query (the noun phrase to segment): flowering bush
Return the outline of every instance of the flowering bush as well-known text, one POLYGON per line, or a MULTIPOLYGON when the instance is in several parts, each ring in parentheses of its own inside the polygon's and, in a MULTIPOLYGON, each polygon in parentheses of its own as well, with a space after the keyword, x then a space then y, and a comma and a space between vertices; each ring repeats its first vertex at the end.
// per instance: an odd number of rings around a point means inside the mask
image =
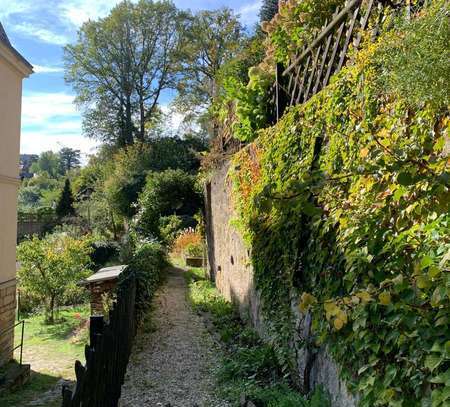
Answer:
POLYGON ((182 231, 175 240, 172 252, 176 257, 180 257, 186 255, 195 257, 199 257, 203 256, 204 248, 203 238, 199 232, 192 228, 189 228, 182 231))

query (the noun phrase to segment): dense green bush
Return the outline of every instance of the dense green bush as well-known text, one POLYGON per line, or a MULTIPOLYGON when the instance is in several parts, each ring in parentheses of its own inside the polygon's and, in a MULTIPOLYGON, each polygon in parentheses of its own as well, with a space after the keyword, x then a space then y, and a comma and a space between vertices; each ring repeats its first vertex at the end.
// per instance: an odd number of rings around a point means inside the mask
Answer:
POLYGON ((136 316, 138 321, 142 321, 143 316, 150 306, 155 292, 162 280, 164 270, 168 265, 165 247, 159 244, 154 242, 152 243, 145 243, 138 246, 123 276, 124 279, 132 273, 135 275, 137 281, 136 302, 136 316))
POLYGON ((100 240, 93 242, 92 246, 93 250, 90 256, 93 264, 96 268, 103 266, 110 260, 118 257, 120 250, 119 244, 114 241, 105 241, 100 240))
MULTIPOLYGON (((139 196, 138 207, 138 212, 133 221, 133 228, 141 238, 152 238, 162 240, 170 238, 177 231, 171 226, 178 226, 173 221, 173 216, 177 216, 179 221, 179 230, 191 226, 195 226, 194 219, 194 215, 202 208, 203 198, 196 185, 196 178, 192 175, 188 174, 181 170, 168 170, 161 172, 153 172, 148 175, 143 193, 139 196)), ((171 243, 166 240, 165 243, 171 243)))
POLYGON ((450 42, 450 5, 443 1, 434 1, 427 13, 411 20, 396 18, 396 28, 384 37, 383 41, 373 58, 380 66, 379 75, 377 79, 380 93, 389 93, 396 97, 400 97, 409 103, 412 108, 419 109, 425 104, 432 104, 439 109, 446 109, 450 104, 450 50, 448 46, 450 42))

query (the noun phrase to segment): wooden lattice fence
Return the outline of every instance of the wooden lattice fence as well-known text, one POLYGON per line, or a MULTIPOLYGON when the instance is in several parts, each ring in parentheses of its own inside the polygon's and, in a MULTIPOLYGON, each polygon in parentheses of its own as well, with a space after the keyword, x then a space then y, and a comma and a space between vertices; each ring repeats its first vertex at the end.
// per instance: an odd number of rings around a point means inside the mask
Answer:
POLYGON ((116 407, 121 395, 121 391, 132 346, 136 331, 136 279, 134 273, 130 273, 125 280, 120 282, 117 294, 117 300, 109 314, 109 319, 107 323, 102 316, 91 316, 90 333, 90 344, 86 346, 85 351, 86 365, 77 360, 75 364, 76 382, 75 391, 70 390, 67 386, 63 388, 63 398, 62 407, 116 407))
POLYGON ((272 123, 278 122, 287 107, 304 103, 328 84, 332 76, 341 70, 348 58, 351 44, 355 49, 359 48, 363 33, 367 29, 370 17, 375 21, 372 30, 372 36, 376 38, 384 14, 383 10, 386 5, 397 7, 400 12, 405 13, 408 18, 426 4, 426 0, 420 0, 415 2, 405 1, 398 2, 378 0, 349 0, 343 7, 337 8, 330 21, 327 21, 311 43, 307 45, 292 59, 287 67, 277 63, 276 72, 276 79, 273 89, 272 105, 274 109, 272 116, 272 123))

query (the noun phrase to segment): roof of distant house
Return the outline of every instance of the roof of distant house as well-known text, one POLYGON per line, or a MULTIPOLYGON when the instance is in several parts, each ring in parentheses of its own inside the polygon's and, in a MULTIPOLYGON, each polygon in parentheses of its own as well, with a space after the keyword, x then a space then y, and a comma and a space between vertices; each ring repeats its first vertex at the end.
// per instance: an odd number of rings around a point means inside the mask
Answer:
POLYGON ((6 33, 0 21, 0 42, 13 52, 13 53, 21 62, 25 64, 28 68, 33 69, 33 67, 16 49, 12 46, 6 33))
POLYGON ((127 266, 128 265, 117 265, 115 266, 103 268, 98 271, 94 274, 86 279, 84 283, 91 284, 89 283, 101 282, 109 280, 117 279, 127 266))

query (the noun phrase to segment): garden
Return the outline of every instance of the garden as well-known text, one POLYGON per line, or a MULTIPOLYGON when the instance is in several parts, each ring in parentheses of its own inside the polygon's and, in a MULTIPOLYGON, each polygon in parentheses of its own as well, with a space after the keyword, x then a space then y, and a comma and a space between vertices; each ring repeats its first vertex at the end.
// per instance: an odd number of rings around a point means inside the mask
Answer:
MULTIPOLYGON (((219 367, 207 375, 213 376, 220 397, 231 405, 279 407, 332 407, 328 396, 322 387, 305 389, 297 380, 297 362, 292 345, 297 339, 295 313, 310 317, 313 338, 297 347, 314 355, 325 347, 341 369, 341 378, 362 407, 447 407, 450 399, 448 316, 450 243, 448 134, 449 124, 449 2, 413 2, 413 16, 403 14, 405 2, 387 2, 367 22, 367 32, 361 32, 359 49, 349 46, 348 61, 323 89, 301 104, 291 106, 274 121, 271 89, 277 76, 276 65, 287 67, 300 49, 306 49, 344 0, 263 1, 259 25, 247 31, 230 8, 194 12, 178 9, 172 2, 143 0, 137 3, 121 2, 104 18, 83 23, 76 41, 64 47, 66 81, 73 89, 82 112, 84 133, 101 144, 82 166, 80 151, 67 148, 35 156, 19 189, 19 222, 32 216, 42 220, 42 229, 21 238, 17 247, 18 273, 18 317, 25 322, 23 361, 31 364, 32 376, 20 391, 0 395, 0 405, 60 405, 62 384, 75 385, 74 360, 84 361, 85 346, 89 343, 89 292, 81 282, 105 266, 129 265, 117 288, 131 275, 137 287, 133 311, 138 339, 147 336, 160 286, 184 290, 191 308, 204 322, 218 343, 219 367), (230 164, 226 179, 232 187, 233 227, 242 235, 254 276, 266 329, 262 338, 248 325, 231 302, 226 301, 208 277, 204 188, 225 161, 230 164), (159 98, 168 89, 176 94, 168 113, 159 98), (175 131, 167 122, 176 113, 183 116, 182 126, 175 131), (180 271, 187 282, 185 289, 173 274, 180 271), (169 263, 182 269, 166 276, 169 263), (233 138, 229 151, 224 141, 233 138)), ((104 316, 109 317, 114 306, 104 299, 104 316)), ((198 322, 182 305, 182 314, 198 322)), ((132 397, 133 385, 125 384, 132 397)))

